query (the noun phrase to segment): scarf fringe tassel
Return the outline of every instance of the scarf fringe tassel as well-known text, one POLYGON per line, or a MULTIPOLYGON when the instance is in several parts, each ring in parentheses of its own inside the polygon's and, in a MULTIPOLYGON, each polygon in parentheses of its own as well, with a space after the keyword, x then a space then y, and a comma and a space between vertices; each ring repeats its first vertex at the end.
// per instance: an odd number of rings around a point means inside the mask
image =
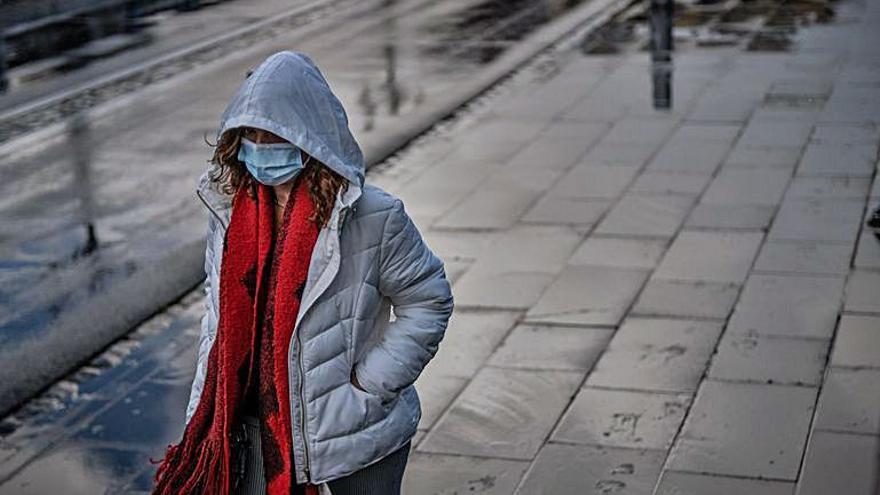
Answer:
POLYGON ((168 495, 227 494, 229 490, 230 475, 227 464, 229 444, 213 437, 196 445, 188 444, 168 445, 164 460, 158 461, 149 460, 153 463, 162 462, 155 475, 155 487, 153 493, 157 495, 168 495))

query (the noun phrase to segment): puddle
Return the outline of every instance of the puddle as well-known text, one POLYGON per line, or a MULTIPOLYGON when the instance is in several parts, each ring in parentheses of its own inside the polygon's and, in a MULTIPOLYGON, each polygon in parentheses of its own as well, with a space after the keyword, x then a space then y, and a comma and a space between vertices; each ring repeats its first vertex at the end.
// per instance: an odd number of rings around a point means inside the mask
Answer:
MULTIPOLYGON (((832 22, 836 13, 829 0, 743 0, 739 2, 723 2, 719 0, 697 0, 690 2, 675 2, 673 13, 663 3, 635 2, 597 29, 583 37, 578 46, 583 56, 598 56, 634 52, 650 53, 652 63, 650 73, 653 110, 666 111, 673 108, 673 87, 674 53, 694 49, 739 49, 756 52, 785 52, 796 48, 800 30, 811 25, 832 22), (655 40, 662 46, 654 46, 655 40)), ((821 109, 829 95, 821 94, 788 94, 781 92, 769 95, 763 103, 764 108, 797 110, 802 109, 821 109)))
POLYGON ((424 47, 419 50, 433 57, 441 57, 473 63, 486 64, 496 59, 515 42, 520 41, 542 26, 564 15, 585 1, 583 0, 566 0, 550 2, 536 2, 532 0, 484 0, 431 18, 420 27, 419 32, 424 35, 424 47))
MULTIPOLYGON (((137 355, 151 352, 149 346, 160 346, 166 350, 185 349, 179 344, 195 340, 196 322, 193 315, 200 315, 203 293, 201 286, 187 294, 167 309, 142 323, 133 331, 111 345, 84 365, 48 387, 44 392, 23 404, 0 420, 0 439, 8 438, 24 427, 35 431, 41 426, 57 425, 63 414, 93 402, 99 407, 108 399, 102 389, 142 363, 150 370, 150 365, 137 355)), ((191 367, 187 367, 186 379, 191 379, 191 367)), ((173 368, 173 362, 165 361, 164 366, 173 368)), ((183 357, 192 357, 186 353, 183 357)))
MULTIPOLYGON (((248 48, 262 41, 266 41, 319 19, 330 16, 348 4, 353 4, 355 0, 334 0, 315 8, 304 15, 285 15, 258 29, 243 32, 239 35, 160 62, 129 74, 67 97, 61 100, 5 120, 0 120, 0 144, 19 136, 64 119, 122 95, 142 89, 146 86, 168 79, 202 65, 221 59, 231 53, 248 48)), ((37 80, 43 80, 83 67, 80 63, 71 63, 63 53, 55 53, 53 58, 35 62, 37 72, 29 75, 37 80)), ((107 60, 111 57, 103 57, 99 60, 107 60)), ((26 81, 13 87, 28 83, 26 81)))
MULTIPOLYGON (((703 48, 739 46, 747 51, 785 51, 793 49, 797 43, 800 30, 816 24, 828 23, 835 19, 835 11, 832 3, 828 1, 792 0, 745 0, 736 4, 712 1, 680 2, 675 3, 673 32, 677 50, 699 47, 703 48)), ((586 37, 581 44, 582 52, 586 55, 603 55, 635 50, 651 51, 649 17, 648 12, 650 4, 639 2, 620 13, 598 30, 586 37)))

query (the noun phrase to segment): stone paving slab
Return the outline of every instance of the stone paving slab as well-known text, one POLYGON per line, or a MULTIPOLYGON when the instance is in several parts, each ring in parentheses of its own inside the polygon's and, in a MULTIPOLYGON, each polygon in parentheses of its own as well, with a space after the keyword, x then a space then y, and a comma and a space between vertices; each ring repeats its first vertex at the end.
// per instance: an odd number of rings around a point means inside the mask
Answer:
POLYGON ((623 323, 587 380, 587 385, 598 387, 630 389, 664 392, 691 392, 695 391, 706 368, 722 329, 720 323, 686 320, 636 318, 630 317, 623 323))
POLYGON ((502 229, 513 225, 526 211, 538 197, 539 193, 532 191, 519 191, 515 189, 506 189, 483 187, 478 191, 471 194, 451 210, 438 219, 433 225, 438 228, 455 229, 502 229))
MULTIPOLYGON (((429 430, 454 400, 468 384, 469 380, 462 377, 445 375, 427 370, 414 382, 419 395, 422 414, 418 426, 419 431, 423 433, 429 430)), ((418 442, 413 442, 414 447, 418 442)))
POLYGON ((667 242, 663 240, 651 239, 640 239, 591 236, 579 246, 568 261, 572 265, 589 265, 651 270, 656 267, 666 250, 667 242))
POLYGON ((745 90, 728 90, 721 88, 720 90, 706 93, 698 102, 690 114, 691 118, 698 120, 706 120, 728 122, 742 122, 747 121, 753 109, 761 100, 763 96, 755 91, 745 90))
POLYGON ((790 179, 791 174, 789 170, 779 168, 769 169, 723 168, 721 172, 715 177, 702 197, 701 202, 709 204, 730 205, 763 205, 774 206, 780 202, 790 179))
POLYGON ((469 493, 485 495, 511 495, 528 467, 528 462, 521 461, 452 455, 430 454, 411 450, 403 480, 401 493, 407 495, 469 493))
POLYGON ((665 471, 653 495, 696 495, 700 494, 725 495, 794 495, 795 484, 790 482, 747 479, 671 471, 665 471))
POLYGON ((856 270, 849 277, 846 288, 845 310, 849 311, 873 313, 880 313, 880 298, 877 297, 877 284, 880 283, 880 273, 861 270, 856 270))
POLYGON ((613 199, 618 197, 632 180, 638 171, 637 167, 632 167, 609 165, 595 165, 587 163, 577 165, 564 175, 549 193, 551 196, 573 198, 613 199))
POLYGON ((662 452, 647 450, 622 449, 581 445, 570 445, 554 443, 548 443, 542 449, 516 494, 521 495, 554 495, 562 493, 570 493, 573 488, 592 491, 580 491, 576 493, 607 493, 650 494, 659 475, 664 456, 662 452))
POLYGON ((664 279, 702 281, 724 283, 742 283, 748 275, 751 265, 763 238, 763 234, 755 233, 685 232, 679 233, 655 272, 656 277, 664 279))
POLYGON ((877 158, 877 143, 859 145, 855 144, 843 145, 831 145, 823 143, 812 143, 807 147, 798 169, 798 175, 818 175, 856 177, 872 177, 875 169, 874 164, 877 158))
POLYGON ((429 229, 423 229, 422 236, 432 251, 446 262, 453 260, 465 260, 470 262, 487 255, 492 246, 495 239, 499 234, 488 232, 444 231, 429 229))
POLYGON ((870 180, 865 178, 843 177, 821 177, 797 176, 792 181, 786 193, 786 198, 821 199, 847 199, 860 200, 865 197, 870 186, 870 180))
POLYGON ((550 437, 551 441, 626 448, 667 450, 671 445, 673 438, 683 419, 690 400, 689 396, 605 389, 586 387, 580 390, 550 437))
POLYGON ((828 342, 823 340, 778 338, 769 338, 750 335, 727 334, 722 339, 709 371, 709 378, 789 385, 806 385, 817 386, 821 384, 828 350, 828 342))
POLYGON ((417 447, 418 451, 424 452, 469 455, 528 460, 534 458, 547 435, 582 380, 583 372, 526 370, 486 367, 481 370, 417 447))
POLYGON ((768 234, 770 239, 829 241, 854 243, 861 222, 862 206, 860 202, 841 200, 822 200, 818 199, 800 200, 793 200, 783 202, 772 228, 768 234))
MULTIPOLYGON (((880 269, 880 241, 880 237, 873 233, 864 229, 860 236, 857 246, 855 259, 853 265, 857 268, 880 269)), ((877 208, 873 204, 872 208, 877 208)))
POLYGON ((568 171, 607 130, 607 124, 587 124, 556 123, 548 127, 530 143, 520 150, 507 162, 506 167, 513 169, 531 169, 536 172, 556 176, 556 172, 568 171), (540 167, 535 166, 540 162, 540 167))
POLYGON ((636 167, 640 167, 645 164, 654 152, 657 146, 642 144, 643 145, 600 142, 588 152, 583 159, 584 163, 596 166, 601 165, 610 165, 636 167))
POLYGON ((811 437, 804 462, 803 475, 798 484, 796 495, 825 495, 835 493, 851 495, 872 495, 876 493, 878 480, 877 461, 880 450, 880 437, 823 432, 815 432, 811 437))
POLYGON ((806 143, 812 131, 812 124, 803 122, 790 122, 756 121, 748 123, 739 139, 737 144, 741 146, 762 147, 799 147, 806 143))
POLYGON ((486 177, 497 170, 501 166, 490 162, 476 163, 468 161, 458 161, 453 167, 456 171, 447 171, 442 173, 435 168, 431 168, 401 188, 397 194, 406 203, 408 212, 414 215, 435 218, 440 216, 454 206, 471 191, 486 177))
POLYGON ((742 142, 736 144, 725 160, 725 167, 764 168, 783 168, 790 169, 796 165, 801 155, 801 145, 792 146, 764 145, 765 146, 743 144, 742 142))
POLYGON ((735 304, 739 290, 738 284, 713 283, 698 281, 680 281, 652 278, 646 285, 633 308, 632 313, 637 315, 704 318, 724 320, 728 317, 735 304))
POLYGON ((609 200, 586 198, 570 198, 548 196, 541 197, 522 217, 520 223, 531 224, 549 224, 588 227, 598 222, 613 203, 609 200))
POLYGON ((432 426, 443 412, 477 372, 482 364, 511 330, 519 317, 519 313, 502 311, 478 312, 461 310, 454 313, 450 320, 443 340, 440 345, 442 348, 428 364, 415 382, 422 404, 422 416, 418 428, 426 430, 432 426))
POLYGON ((690 229, 766 231, 773 220, 775 208, 770 206, 741 204, 737 205, 724 205, 700 203, 692 211, 685 224, 685 228, 690 229))
POLYGON ((844 314, 840 319, 830 363, 834 366, 858 367, 867 367, 880 368, 880 316, 865 316, 844 314))
POLYGON ((591 369, 601 353, 605 350, 612 331, 604 329, 555 327, 551 326, 519 325, 509 334, 505 340, 494 352, 487 364, 500 367, 531 369, 541 369, 574 370, 586 372, 591 369))
POLYGON ((693 140, 681 140, 676 142, 669 141, 652 160, 649 164, 647 170, 652 171, 664 171, 684 173, 711 174, 718 168, 729 150, 729 144, 722 142, 709 142, 693 140))
POLYGON ((796 480, 813 410, 816 388, 732 383, 707 380, 702 385, 668 461, 669 469, 683 471, 780 480, 796 480))
POLYGON ((818 402, 815 424, 816 429, 842 432, 880 434, 880 370, 872 369, 846 369, 832 368, 827 377, 818 402))
POLYGON ((619 120, 602 139, 603 143, 622 145, 658 145, 666 140, 675 127, 675 121, 664 119, 647 119, 626 117, 619 120))
POLYGON ((620 201, 608 214, 598 226, 594 233, 605 235, 616 235, 650 237, 672 237, 683 221, 693 202, 691 198, 683 196, 646 196, 627 194, 620 201))
POLYGON ((635 193, 666 194, 677 194, 695 196, 699 195, 712 179, 711 174, 702 174, 667 172, 645 171, 640 174, 635 182, 630 186, 628 190, 635 193))
POLYGON ((761 272, 779 272, 783 273, 844 275, 848 273, 850 260, 852 253, 852 248, 842 244, 824 243, 809 241, 792 241, 788 242, 768 242, 764 244, 755 263, 754 270, 761 272))
POLYGON ((462 311, 455 311, 449 322, 443 339, 440 344, 443 350, 439 350, 433 359, 428 363, 423 371, 424 374, 435 374, 465 378, 471 378, 505 338, 514 326, 520 314, 512 311, 462 311))
POLYGON ((679 126, 675 133, 670 139, 670 141, 694 141, 729 144, 734 142, 741 131, 741 126, 737 124, 713 123, 697 123, 695 118, 692 122, 686 121, 679 126))
POLYGON ((474 135, 469 135, 457 142, 453 151, 444 157, 444 161, 463 163, 501 164, 505 163, 527 144, 530 138, 521 138, 521 140, 512 139, 508 144, 501 146, 498 141, 502 136, 499 134, 492 139, 488 140, 483 140, 474 135), (496 146, 487 146, 486 143, 496 143, 496 146))
POLYGON ((843 279, 835 277, 757 275, 753 273, 748 280, 728 325, 728 332, 735 334, 746 334, 769 335, 829 339, 833 331, 843 295, 843 279))
POLYGON ((530 308, 556 276, 581 239, 581 235, 567 227, 555 226, 517 226, 506 231, 495 238, 470 269, 455 285, 456 303, 463 305, 514 308, 530 308))
POLYGON ((622 319, 647 277, 647 273, 643 271, 599 266, 568 265, 560 275, 526 314, 526 322, 537 323, 594 325, 616 326, 622 319))
POLYGON ((817 124, 812 135, 810 141, 816 143, 825 143, 845 145, 849 144, 876 145, 880 140, 880 130, 877 126, 865 124, 842 124, 838 125, 828 124, 817 124))
POLYGON ((525 309, 531 307, 537 300, 554 278, 552 274, 537 272, 519 271, 512 267, 508 270, 493 270, 482 267, 473 267, 465 273, 457 283, 459 294, 457 302, 465 306, 513 309, 525 309))

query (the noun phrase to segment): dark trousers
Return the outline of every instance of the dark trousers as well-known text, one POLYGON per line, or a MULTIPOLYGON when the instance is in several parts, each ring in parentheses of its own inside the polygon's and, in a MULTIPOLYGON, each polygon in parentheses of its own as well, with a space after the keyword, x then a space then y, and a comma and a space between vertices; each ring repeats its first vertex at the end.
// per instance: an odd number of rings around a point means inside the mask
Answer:
MULTIPOLYGON (((401 487, 401 482, 408 459, 411 441, 407 441, 402 447, 376 462, 346 476, 328 482, 332 495, 399 495, 401 487)), ((242 483, 233 493, 237 495, 265 495, 266 489, 265 479, 263 473, 263 463, 260 440, 260 426, 258 418, 251 416, 244 416, 244 424, 247 435, 245 477, 242 483)))

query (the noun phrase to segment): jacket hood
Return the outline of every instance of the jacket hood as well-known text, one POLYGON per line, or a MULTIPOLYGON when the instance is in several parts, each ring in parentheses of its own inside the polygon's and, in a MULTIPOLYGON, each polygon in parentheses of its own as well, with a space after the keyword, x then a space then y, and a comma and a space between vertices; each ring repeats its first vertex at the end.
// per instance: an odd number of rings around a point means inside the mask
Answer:
POLYGON ((264 60, 239 87, 222 114, 217 139, 227 130, 243 126, 258 128, 271 132, 297 146, 345 178, 359 190, 363 187, 365 172, 363 153, 350 131, 346 112, 316 64, 304 53, 288 50, 275 53, 264 60))

